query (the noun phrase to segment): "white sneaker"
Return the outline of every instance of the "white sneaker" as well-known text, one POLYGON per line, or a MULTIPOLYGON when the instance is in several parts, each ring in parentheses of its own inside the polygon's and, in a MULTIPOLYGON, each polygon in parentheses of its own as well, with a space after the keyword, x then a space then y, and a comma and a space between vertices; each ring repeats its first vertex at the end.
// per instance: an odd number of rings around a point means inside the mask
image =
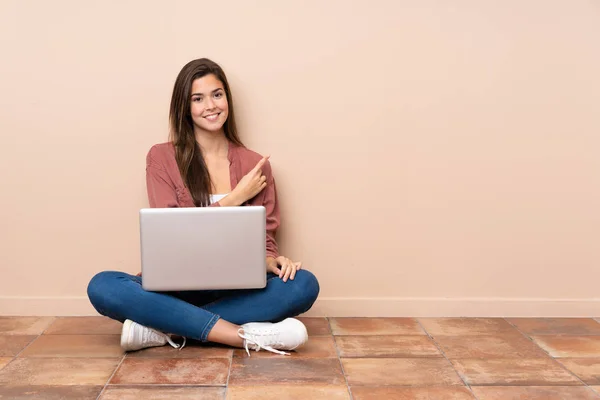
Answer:
POLYGON ((249 348, 257 351, 264 349, 278 354, 287 355, 290 354, 279 350, 293 350, 301 346, 307 342, 308 338, 307 330, 303 323, 296 319, 289 318, 277 323, 249 323, 242 325, 237 334, 244 340, 244 347, 250 357, 249 348))
POLYGON ((181 346, 172 341, 172 340, 169 336, 165 334, 139 324, 130 320, 126 320, 123 325, 121 337, 121 346, 124 351, 135 351, 145 348, 163 346, 168 342, 173 347, 180 350, 185 346, 186 338, 181 346))

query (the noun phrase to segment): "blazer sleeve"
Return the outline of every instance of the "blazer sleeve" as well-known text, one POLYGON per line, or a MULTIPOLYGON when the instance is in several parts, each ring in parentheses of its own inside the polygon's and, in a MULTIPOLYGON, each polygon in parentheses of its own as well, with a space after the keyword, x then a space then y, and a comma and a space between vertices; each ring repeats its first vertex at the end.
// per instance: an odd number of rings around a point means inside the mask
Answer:
POLYGON ((148 200, 151 208, 160 208, 179 207, 176 188, 163 166, 152 157, 151 153, 148 153, 146 164, 146 181, 148 200))
POLYGON ((277 258, 279 255, 278 245, 276 239, 276 234, 280 224, 280 214, 277 196, 276 184, 269 164, 269 171, 268 182, 265 192, 263 204, 266 210, 266 255, 269 257, 277 258))

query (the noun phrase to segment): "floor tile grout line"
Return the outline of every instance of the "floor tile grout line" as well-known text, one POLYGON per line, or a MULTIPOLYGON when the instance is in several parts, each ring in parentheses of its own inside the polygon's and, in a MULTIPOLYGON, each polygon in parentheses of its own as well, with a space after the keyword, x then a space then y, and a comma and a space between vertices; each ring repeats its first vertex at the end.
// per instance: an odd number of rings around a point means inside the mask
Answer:
MULTIPOLYGON (((14 359, 10 361, 9 364, 13 362, 19 356, 29 347, 43 335, 46 331, 57 319, 57 317, 52 317, 52 318, 46 327, 34 338, 20 351, 12 358, 14 359)), ((44 317, 40 317, 38 318, 42 318, 44 317)))
MULTIPOLYGON (((11 363, 32 344, 41 337, 52 324, 56 321, 57 317, 52 317, 52 318, 46 327, 29 342, 24 348, 19 351, 7 365, 11 363)), ((28 335, 20 335, 23 336, 30 336, 28 335)), ((37 317, 40 318, 40 319, 45 317, 37 317)), ((30 335, 33 336, 35 335, 30 335)))
POLYGON ((99 400, 103 394, 107 387, 109 383, 112 379, 124 361, 127 356, 127 353, 124 353, 120 361, 117 365, 113 372, 109 377, 107 381, 98 395, 96 399, 97 400, 99 400))
POLYGON ((439 344, 435 340, 422 324, 419 318, 414 318, 415 321, 425 333, 426 335, 433 343, 440 352, 444 358, 448 362, 455 373, 464 384, 469 390, 476 400, 480 400, 479 399, 465 379, 459 374, 454 365, 446 355, 439 344))
POLYGON ((229 383, 233 361, 235 349, 231 351, 230 361, 229 365, 227 378, 225 386, 225 391, 224 396, 223 398, 225 399, 227 395, 229 387, 229 383))
POLYGON ((45 333, 48 329, 51 326, 60 318, 56 316, 53 316, 52 319, 48 325, 44 328, 40 334, 40 336, 44 335, 45 333))
POLYGON ((8 362, 4 365, 5 366, 0 367, 0 371, 4 370, 7 367, 16 360, 16 356, 15 356, 8 362))
POLYGON ((39 334, 39 335, 35 337, 21 350, 13 357, 13 362, 18 357, 29 347, 37 340, 43 335, 41 334, 39 334))
MULTIPOLYGON (((106 387, 123 389, 126 388, 153 388, 157 387, 164 388, 225 388, 224 385, 209 384, 187 383, 165 383, 167 384, 151 383, 146 384, 138 383, 124 383, 122 384, 107 384, 106 387)), ((90 386, 89 384, 85 386, 90 386)))
POLYGON ((577 379, 585 386, 587 387, 591 386, 586 383, 578 376, 568 368, 561 362, 560 358, 557 359, 557 358, 552 357, 553 360, 577 379))
POLYGON ((546 354, 556 363, 575 378, 583 385, 587 388, 589 386, 580 378, 574 373, 565 366, 558 360, 554 357, 534 340, 532 339, 530 335, 525 333, 519 329, 516 325, 510 322, 507 318, 503 318, 503 320, 513 327, 513 328, 527 339, 529 340, 546 354))
POLYGON ((331 322, 329 317, 326 317, 326 320, 329 327, 334 344, 338 361, 340 365, 341 371, 345 381, 347 390, 350 398, 350 400, 353 400, 354 398, 351 390, 349 384, 343 365, 340 354, 336 339, 331 326, 331 322))

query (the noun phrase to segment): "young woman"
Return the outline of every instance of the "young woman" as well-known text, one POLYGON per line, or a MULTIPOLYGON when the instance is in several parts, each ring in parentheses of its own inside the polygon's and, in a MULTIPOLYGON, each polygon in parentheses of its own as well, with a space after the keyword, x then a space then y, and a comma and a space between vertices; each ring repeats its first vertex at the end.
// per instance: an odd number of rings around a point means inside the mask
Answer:
POLYGON ((94 276, 88 286, 88 297, 98 313, 123 322, 121 345, 126 352, 168 343, 179 349, 168 334, 176 334, 185 338, 224 344, 258 351, 262 348, 276 353, 287 354, 284 350, 293 350, 307 342, 306 328, 299 320, 291 318, 310 309, 319 294, 319 284, 314 275, 302 268, 301 264, 279 254, 275 234, 279 224, 279 212, 275 183, 268 159, 244 147, 237 134, 231 92, 225 75, 221 67, 207 58, 190 61, 180 72, 175 83, 170 106, 171 137, 169 142, 153 146, 147 156, 146 171, 149 202, 151 207, 219 207, 253 205, 263 205, 266 209, 266 247, 267 285, 264 289, 240 290, 169 292, 148 292, 141 287, 141 273, 136 276, 116 271, 103 271, 94 276))

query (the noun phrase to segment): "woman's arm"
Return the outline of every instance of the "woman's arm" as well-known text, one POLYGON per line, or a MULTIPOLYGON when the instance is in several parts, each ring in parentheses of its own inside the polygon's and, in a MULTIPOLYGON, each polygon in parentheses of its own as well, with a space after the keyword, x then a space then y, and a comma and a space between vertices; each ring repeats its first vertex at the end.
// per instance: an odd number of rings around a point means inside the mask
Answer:
POLYGON ((280 256, 279 255, 278 245, 276 239, 276 234, 280 224, 280 214, 278 202, 276 184, 271 168, 270 163, 265 163, 265 172, 268 171, 267 178, 267 185, 264 190, 263 206, 265 207, 266 211, 266 255, 275 259, 280 256))
POLYGON ((175 188, 165 171, 162 170, 154 166, 147 166, 146 171, 146 179, 148 199, 150 207, 155 208, 179 207, 175 188))
POLYGON ((302 263, 293 261, 286 257, 279 255, 278 246, 275 236, 280 224, 280 215, 278 202, 276 185, 270 164, 265 164, 265 172, 267 176, 267 185, 265 189, 263 200, 263 205, 266 210, 266 244, 267 250, 266 255, 267 271, 274 273, 285 282, 289 279, 294 280, 296 272, 302 268, 302 263))

